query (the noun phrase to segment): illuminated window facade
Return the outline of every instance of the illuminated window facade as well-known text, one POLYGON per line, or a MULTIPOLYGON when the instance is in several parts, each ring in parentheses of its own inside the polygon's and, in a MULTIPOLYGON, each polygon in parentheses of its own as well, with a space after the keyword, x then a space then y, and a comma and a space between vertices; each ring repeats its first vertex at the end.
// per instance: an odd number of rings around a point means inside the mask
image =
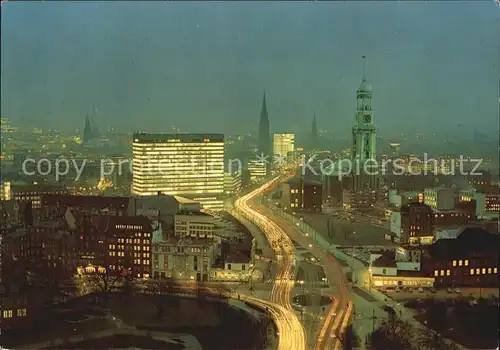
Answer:
POLYGON ((195 239, 188 241, 181 245, 175 239, 168 242, 160 242, 152 244, 152 278, 156 279, 173 278, 182 280, 201 281, 210 281, 211 277, 211 270, 216 254, 215 246, 212 240, 208 239, 195 239))
POLYGON ((433 188, 429 189, 425 189, 424 194, 424 204, 429 205, 432 209, 443 210, 449 210, 455 208, 455 203, 454 190, 451 188, 433 188))
POLYGON ((214 217, 210 215, 205 215, 202 213, 197 213, 197 215, 194 214, 190 215, 183 215, 181 214, 175 215, 175 220, 174 231, 176 236, 182 237, 186 237, 208 239, 212 239, 213 237, 215 226, 214 217))
POLYGON ((100 222, 105 229, 96 233, 92 230, 84 234, 80 250, 88 252, 80 256, 80 265, 76 271, 81 274, 105 273, 111 271, 122 274, 128 273, 138 278, 149 278, 151 274, 151 253, 152 231, 151 223, 147 217, 143 216, 102 216, 95 222, 100 222))
POLYGON ((433 211, 428 205, 421 203, 412 203, 404 206, 401 209, 401 227, 402 229, 401 242, 413 245, 426 244, 432 244, 435 226, 434 223, 433 211))
POLYGON ((249 172, 250 176, 250 181, 253 183, 258 181, 263 178, 267 175, 267 170, 266 163, 258 160, 253 159, 248 161, 247 168, 249 172))
POLYGON ((133 134, 133 173, 132 194, 137 195, 155 195, 159 192, 171 195, 222 195, 224 191, 224 136, 220 134, 181 134, 177 135, 161 134, 133 134))
POLYGON ((278 133, 273 135, 273 150, 274 154, 280 157, 284 157, 284 158, 288 157, 288 154, 295 151, 295 134, 291 133, 278 133))

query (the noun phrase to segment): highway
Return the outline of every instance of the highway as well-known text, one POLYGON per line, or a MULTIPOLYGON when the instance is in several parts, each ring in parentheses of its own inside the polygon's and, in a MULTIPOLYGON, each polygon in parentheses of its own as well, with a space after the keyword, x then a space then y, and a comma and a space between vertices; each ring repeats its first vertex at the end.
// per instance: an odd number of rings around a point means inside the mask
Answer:
POLYGON ((279 225, 253 208, 249 203, 268 189, 270 183, 274 182, 277 179, 267 183, 237 200, 235 206, 238 213, 252 222, 263 231, 274 250, 278 261, 279 267, 271 293, 270 301, 266 301, 248 296, 244 296, 248 301, 265 306, 271 313, 276 323, 278 330, 278 350, 306 350, 306 339, 304 330, 291 304, 291 295, 294 284, 294 273, 295 263, 294 248, 291 240, 279 225))
MULTIPOLYGON (((277 226, 291 238, 301 246, 307 249, 320 260, 330 284, 335 286, 337 293, 338 305, 333 305, 326 316, 324 324, 318 335, 315 347, 316 350, 325 349, 338 349, 342 347, 341 338, 347 326, 353 310, 353 298, 345 275, 342 269, 342 265, 329 253, 317 246, 312 237, 304 235, 296 226, 275 214, 272 210, 262 205, 255 194, 246 199, 247 205, 253 209, 258 215, 261 220, 267 220, 277 226)), ((270 184, 268 183, 262 187, 267 190, 270 184)))

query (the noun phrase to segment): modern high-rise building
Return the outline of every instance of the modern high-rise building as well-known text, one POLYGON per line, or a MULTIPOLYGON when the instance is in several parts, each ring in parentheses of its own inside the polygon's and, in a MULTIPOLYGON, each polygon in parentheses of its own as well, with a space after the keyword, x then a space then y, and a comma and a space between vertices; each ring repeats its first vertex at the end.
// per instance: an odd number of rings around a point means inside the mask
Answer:
POLYGON ((295 151, 295 134, 291 133, 277 133, 273 135, 273 151, 274 155, 281 157, 287 157, 289 153, 295 151))
POLYGON ((250 181, 252 183, 256 182, 262 179, 267 175, 267 170, 266 172, 267 165, 265 162, 257 160, 249 160, 247 165, 247 169, 249 173, 250 181))
POLYGON ((157 134, 135 133, 133 137, 133 168, 132 194, 140 196, 149 195, 154 195, 160 192, 165 194, 182 196, 200 202, 204 208, 214 210, 221 210, 223 206, 223 201, 221 197, 224 193, 224 136, 220 134, 157 134))

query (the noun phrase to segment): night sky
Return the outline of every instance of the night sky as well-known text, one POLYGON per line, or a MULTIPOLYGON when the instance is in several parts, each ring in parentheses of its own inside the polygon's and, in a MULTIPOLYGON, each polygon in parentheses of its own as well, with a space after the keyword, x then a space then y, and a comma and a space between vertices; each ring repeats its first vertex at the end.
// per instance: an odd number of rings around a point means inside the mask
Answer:
POLYGON ((66 2, 2 3, 2 74, 1 114, 15 125, 33 127, 83 128, 85 115, 97 107, 96 121, 102 129, 112 126, 123 131, 170 132, 172 124, 186 132, 257 132, 263 89, 267 91, 271 131, 297 131, 309 129, 315 109, 320 129, 333 129, 345 134, 354 121, 355 91, 360 82, 362 71, 361 55, 368 56, 368 78, 374 89, 375 122, 382 134, 413 131, 486 132, 498 129, 498 80, 500 68, 500 8, 491 1, 459 2, 374 2, 283 3, 245 2, 240 3, 110 2, 78 3, 66 2))

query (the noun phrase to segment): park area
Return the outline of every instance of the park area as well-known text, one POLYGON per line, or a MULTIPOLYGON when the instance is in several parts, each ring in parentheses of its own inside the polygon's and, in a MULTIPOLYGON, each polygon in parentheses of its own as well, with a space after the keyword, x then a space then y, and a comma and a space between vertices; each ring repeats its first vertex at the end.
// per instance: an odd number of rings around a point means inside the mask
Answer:
POLYGON ((482 298, 478 300, 472 299, 468 300, 464 298, 441 300, 435 299, 413 300, 406 302, 406 307, 413 308, 419 313, 415 318, 444 337, 452 340, 464 346, 469 349, 493 349, 498 348, 499 310, 498 298, 494 297, 486 299, 482 298))
POLYGON ((102 348, 170 349, 174 350, 193 349, 187 341, 183 343, 182 338, 192 338, 202 349, 264 349, 270 322, 266 315, 259 319, 231 306, 225 298, 185 297, 170 295, 125 295, 118 293, 112 293, 108 297, 89 295, 70 300, 65 303, 42 309, 31 315, 29 327, 16 333, 2 334, 3 344, 9 348, 63 348, 67 349, 102 348), (161 341, 146 334, 165 334, 166 341, 161 341), (122 333, 130 329, 133 334, 115 336, 116 332, 122 333), (135 335, 141 331, 144 335, 135 335), (106 336, 97 336, 106 332, 106 336), (241 328, 247 331, 240 332, 241 328))

